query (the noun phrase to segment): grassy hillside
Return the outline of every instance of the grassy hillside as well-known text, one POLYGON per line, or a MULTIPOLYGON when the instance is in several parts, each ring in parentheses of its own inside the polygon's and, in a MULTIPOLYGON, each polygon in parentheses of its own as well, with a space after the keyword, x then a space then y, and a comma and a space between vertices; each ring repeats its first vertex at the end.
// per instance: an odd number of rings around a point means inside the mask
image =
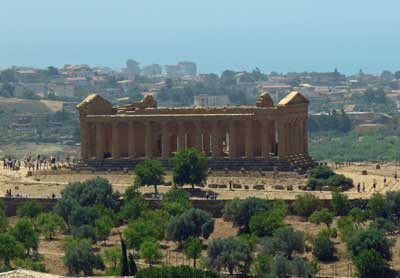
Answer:
POLYGON ((19 99, 15 98, 4 98, 0 97, 0 111, 12 112, 19 113, 48 113, 60 111, 62 110, 62 102, 58 101, 38 100, 19 99))

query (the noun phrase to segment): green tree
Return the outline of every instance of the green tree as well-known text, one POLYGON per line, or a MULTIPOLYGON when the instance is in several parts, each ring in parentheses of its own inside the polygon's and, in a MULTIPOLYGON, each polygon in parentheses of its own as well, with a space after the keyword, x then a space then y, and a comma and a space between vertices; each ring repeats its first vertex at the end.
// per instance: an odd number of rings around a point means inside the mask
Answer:
POLYGON ((199 278, 220 278, 219 274, 209 271, 205 271, 200 269, 192 268, 188 266, 162 266, 160 267, 144 268, 138 271, 136 278, 162 278, 166 277, 181 278, 190 278, 194 277, 199 278))
POLYGON ((315 211, 320 207, 320 199, 311 193, 305 193, 296 196, 296 199, 293 204, 293 207, 296 214, 304 217, 308 217, 315 211))
POLYGON ((96 230, 94 226, 86 224, 82 224, 84 225, 77 226, 72 228, 72 236, 77 239, 85 239, 89 240, 93 243, 97 243, 97 239, 96 230))
POLYGON ((117 246, 113 246, 113 247, 105 249, 102 254, 103 260, 107 266, 106 273, 108 275, 116 275, 116 276, 121 274, 121 262, 122 258, 121 253, 121 249, 117 246))
POLYGON ((21 217, 35 218, 37 216, 41 213, 42 213, 43 209, 42 205, 36 201, 28 201, 26 202, 17 208, 17 215, 21 217))
POLYGON ((147 240, 151 239, 155 240, 159 240, 163 239, 165 226, 168 219, 164 212, 160 211, 149 211, 143 216, 136 220, 130 222, 127 229, 124 232, 124 233, 128 247, 137 250, 139 249, 141 243, 147 240))
POLYGON ((162 258, 162 254, 160 249, 160 245, 158 241, 150 240, 141 243, 140 246, 139 254, 141 258, 146 260, 148 264, 152 267, 153 263, 158 260, 162 258))
POLYGON ((207 239, 212 232, 214 228, 214 220, 211 214, 202 210, 198 209, 190 209, 184 213, 175 217, 171 218, 166 226, 165 230, 165 234, 167 239, 181 242, 193 236, 202 236, 207 239))
POLYGON ((192 206, 189 193, 187 193, 184 189, 180 188, 173 188, 167 192, 163 197, 162 202, 162 208, 168 212, 171 215, 175 216, 183 213, 192 207, 192 206))
POLYGON ((120 219, 131 220, 135 220, 142 216, 148 209, 148 205, 147 203, 141 195, 136 195, 126 200, 124 205, 121 209, 119 213, 119 217, 120 219))
POLYGON ((333 214, 326 208, 322 208, 322 209, 315 211, 310 215, 309 219, 311 223, 318 224, 323 223, 329 228, 333 221, 333 214))
POLYGON ((64 243, 64 259, 63 257, 64 264, 67 268, 70 275, 80 275, 81 271, 86 276, 93 276, 93 269, 104 269, 104 264, 102 259, 100 255, 95 254, 92 248, 90 241, 84 239, 80 240, 68 238, 64 243))
POLYGON ((223 216, 224 220, 233 222, 234 226, 238 227, 244 232, 249 232, 249 223, 252 216, 259 212, 268 211, 272 207, 271 202, 259 198, 251 197, 244 200, 239 200, 241 199, 236 198, 226 203, 223 209, 223 216))
POLYGON ((248 270, 252 260, 252 256, 251 251, 248 245, 239 239, 234 237, 230 237, 228 238, 218 238, 210 241, 208 245, 207 252, 207 257, 205 258, 205 262, 206 266, 219 272, 226 268, 231 276, 237 270, 248 270))
POLYGON ((331 261, 335 259, 335 256, 337 251, 334 242, 327 236, 323 234, 319 234, 313 241, 313 254, 318 260, 323 261, 331 261))
POLYGON ((65 229, 65 224, 63 220, 59 215, 52 213, 41 213, 43 214, 39 214, 35 220, 35 225, 42 235, 47 239, 53 239, 55 235, 65 229))
POLYGON ((12 228, 11 233, 15 238, 15 239, 23 245, 26 250, 27 255, 31 254, 30 253, 30 250, 37 250, 39 242, 38 236, 36 233, 32 224, 29 220, 25 219, 22 219, 18 221, 16 225, 12 228))
POLYGON ((98 240, 105 241, 108 237, 110 234, 113 227, 113 220, 107 215, 101 217, 95 221, 95 229, 96 237, 98 240))
POLYGON ((96 177, 96 178, 82 182, 77 182, 71 183, 67 185, 62 193, 62 199, 69 199, 76 200, 78 204, 84 207, 92 206, 97 204, 109 208, 116 208, 118 203, 119 195, 117 192, 113 191, 112 185, 110 183, 107 179, 100 177, 96 177))
POLYGON ((185 184, 190 184, 194 189, 194 186, 205 182, 207 178, 207 159, 204 154, 200 152, 195 149, 184 149, 177 152, 177 153, 171 160, 173 176, 173 180, 175 184, 181 186, 185 184))
POLYGON ((380 253, 373 249, 362 250, 356 257, 355 255, 352 260, 357 270, 358 277, 365 278, 385 277, 388 272, 389 265, 380 253))
POLYGON ((348 197, 344 194, 338 191, 333 191, 332 194, 332 204, 333 210, 336 216, 343 216, 348 214, 349 210, 349 204, 348 197))
POLYGON ((250 224, 249 225, 251 233, 254 233, 257 237, 271 236, 275 230, 284 226, 285 226, 284 219, 286 215, 286 211, 279 209, 271 209, 273 210, 259 212, 252 216, 250 220, 250 224))
POLYGON ((339 232, 340 238, 343 242, 347 242, 347 241, 357 229, 353 221, 353 219, 350 215, 348 216, 344 216, 340 218, 339 219, 337 222, 337 228, 339 232))
POLYGON ((288 226, 277 229, 273 234, 273 236, 265 239, 262 242, 263 249, 266 253, 275 255, 277 254, 281 254, 290 259, 292 259, 292 254, 295 252, 299 253, 303 253, 305 248, 305 244, 304 235, 302 232, 294 230, 291 226, 288 226))
POLYGON ((157 185, 160 185, 164 183, 164 169, 162 166, 160 161, 154 160, 145 160, 137 165, 134 170, 135 176, 135 183, 139 186, 154 186, 155 193, 158 193, 157 189, 157 185))
POLYGON ((383 195, 379 193, 374 193, 372 197, 369 199, 367 207, 368 207, 368 211, 371 217, 376 218, 376 217, 387 218, 389 217, 389 209, 387 201, 384 195, 383 195))
POLYGON ((186 240, 183 246, 184 248, 184 252, 185 256, 189 259, 193 259, 193 266, 196 267, 196 263, 198 258, 200 257, 202 249, 202 240, 196 237, 190 237, 190 238, 186 240))
POLYGON ((395 243, 391 240, 387 239, 383 231, 375 229, 367 229, 365 230, 361 230, 353 234, 354 235, 348 240, 347 245, 348 249, 352 256, 358 256, 362 251, 366 250, 370 250, 372 249, 379 253, 385 260, 390 260, 392 256, 391 248, 395 243))
POLYGON ((276 255, 271 262, 270 269, 269 273, 264 273, 264 277, 269 278, 292 277, 310 277, 310 278, 314 277, 317 271, 315 267, 310 264, 305 258, 295 257, 291 260, 281 255, 276 255))
POLYGON ((23 245, 16 240, 13 236, 7 233, 1 233, 0 236, 0 259, 2 259, 3 260, 6 267, 10 268, 10 261, 23 255, 23 249, 24 249, 23 245))

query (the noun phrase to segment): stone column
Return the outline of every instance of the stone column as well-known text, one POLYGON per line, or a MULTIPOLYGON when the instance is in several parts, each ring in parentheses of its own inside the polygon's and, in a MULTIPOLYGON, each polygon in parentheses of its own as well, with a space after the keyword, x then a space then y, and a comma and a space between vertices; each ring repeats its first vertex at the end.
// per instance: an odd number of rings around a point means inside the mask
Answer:
POLYGON ((210 154, 210 134, 208 130, 207 130, 203 133, 202 138, 203 144, 202 148, 203 146, 203 151, 206 156, 209 156, 210 154))
POLYGON ((216 157, 220 156, 219 143, 219 137, 218 133, 217 122, 213 122, 212 125, 212 130, 211 137, 212 157, 216 158, 216 157))
POLYGON ((112 125, 112 158, 114 159, 118 159, 120 158, 119 143, 119 137, 118 122, 113 122, 112 125))
POLYGON ((235 157, 237 152, 236 149, 236 132, 235 121, 233 120, 229 122, 229 157, 233 158, 235 157))
POLYGON ((99 160, 103 160, 104 158, 104 139, 103 124, 101 123, 97 123, 95 124, 96 128, 95 144, 96 154, 96 159, 99 160))
POLYGON ((247 120, 245 124, 246 126, 245 145, 245 154, 246 158, 253 158, 254 154, 253 145, 253 133, 252 122, 251 120, 247 120))
POLYGON ((178 122, 177 127, 178 127, 177 134, 177 150, 180 150, 185 148, 185 138, 184 123, 182 122, 178 122))
POLYGON ((302 140, 303 146, 303 152, 304 154, 308 154, 308 140, 307 123, 307 118, 303 119, 303 127, 302 125, 303 133, 302 131, 303 135, 303 142, 302 140))
POLYGON ((151 124, 148 120, 145 124, 145 156, 147 159, 151 159, 153 155, 153 140, 151 132, 151 124))
POLYGON ((136 149, 135 135, 136 137, 134 122, 129 122, 128 125, 128 156, 131 160, 132 159, 136 158, 137 154, 136 149))
POLYGON ((170 153, 169 146, 170 148, 169 140, 169 136, 168 132, 167 123, 166 122, 162 122, 161 125, 161 155, 163 159, 167 159, 169 157, 170 153))
POLYGON ((88 125, 85 121, 83 117, 81 117, 80 122, 80 139, 81 143, 80 144, 81 154, 81 158, 82 160, 86 160, 89 158, 88 141, 88 133, 89 133, 88 129, 88 125))
POLYGON ((201 123, 200 121, 196 121, 194 124, 195 128, 195 147, 197 150, 201 152, 202 150, 202 134, 201 123))
POLYGON ((286 136, 287 136, 286 132, 286 128, 285 121, 283 120, 279 120, 277 121, 278 135, 278 156, 281 160, 282 159, 286 158, 287 154, 286 147, 286 136))
POLYGON ((269 129, 269 123, 266 119, 265 121, 261 121, 261 156, 265 158, 268 157, 269 157, 270 144, 270 140, 269 136, 271 135, 271 131, 269 129))
POLYGON ((300 119, 298 121, 298 135, 297 139, 298 149, 298 153, 301 154, 304 152, 303 147, 303 121, 304 120, 300 119))

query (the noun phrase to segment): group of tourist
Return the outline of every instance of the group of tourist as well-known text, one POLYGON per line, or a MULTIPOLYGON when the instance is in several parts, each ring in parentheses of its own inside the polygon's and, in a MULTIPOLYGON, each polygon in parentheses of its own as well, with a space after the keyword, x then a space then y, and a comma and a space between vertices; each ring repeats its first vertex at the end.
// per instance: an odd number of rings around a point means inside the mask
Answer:
POLYGON ((22 162, 19 160, 11 157, 3 158, 3 168, 17 171, 20 170, 22 165, 29 171, 38 171, 44 169, 50 169, 59 168, 66 164, 69 165, 74 162, 74 157, 67 156, 63 161, 59 156, 52 156, 48 157, 40 155, 38 155, 35 157, 28 155, 22 162))

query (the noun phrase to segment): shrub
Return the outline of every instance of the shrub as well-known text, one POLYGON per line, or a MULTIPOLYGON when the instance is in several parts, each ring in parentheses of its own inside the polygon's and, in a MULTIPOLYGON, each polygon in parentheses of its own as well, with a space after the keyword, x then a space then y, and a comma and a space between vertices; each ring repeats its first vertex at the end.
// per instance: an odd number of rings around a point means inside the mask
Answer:
POLYGON ((320 207, 320 202, 319 198, 314 195, 310 193, 304 193, 306 194, 301 194, 296 196, 296 199, 293 204, 293 207, 296 214, 304 217, 308 217, 315 211, 320 207))

